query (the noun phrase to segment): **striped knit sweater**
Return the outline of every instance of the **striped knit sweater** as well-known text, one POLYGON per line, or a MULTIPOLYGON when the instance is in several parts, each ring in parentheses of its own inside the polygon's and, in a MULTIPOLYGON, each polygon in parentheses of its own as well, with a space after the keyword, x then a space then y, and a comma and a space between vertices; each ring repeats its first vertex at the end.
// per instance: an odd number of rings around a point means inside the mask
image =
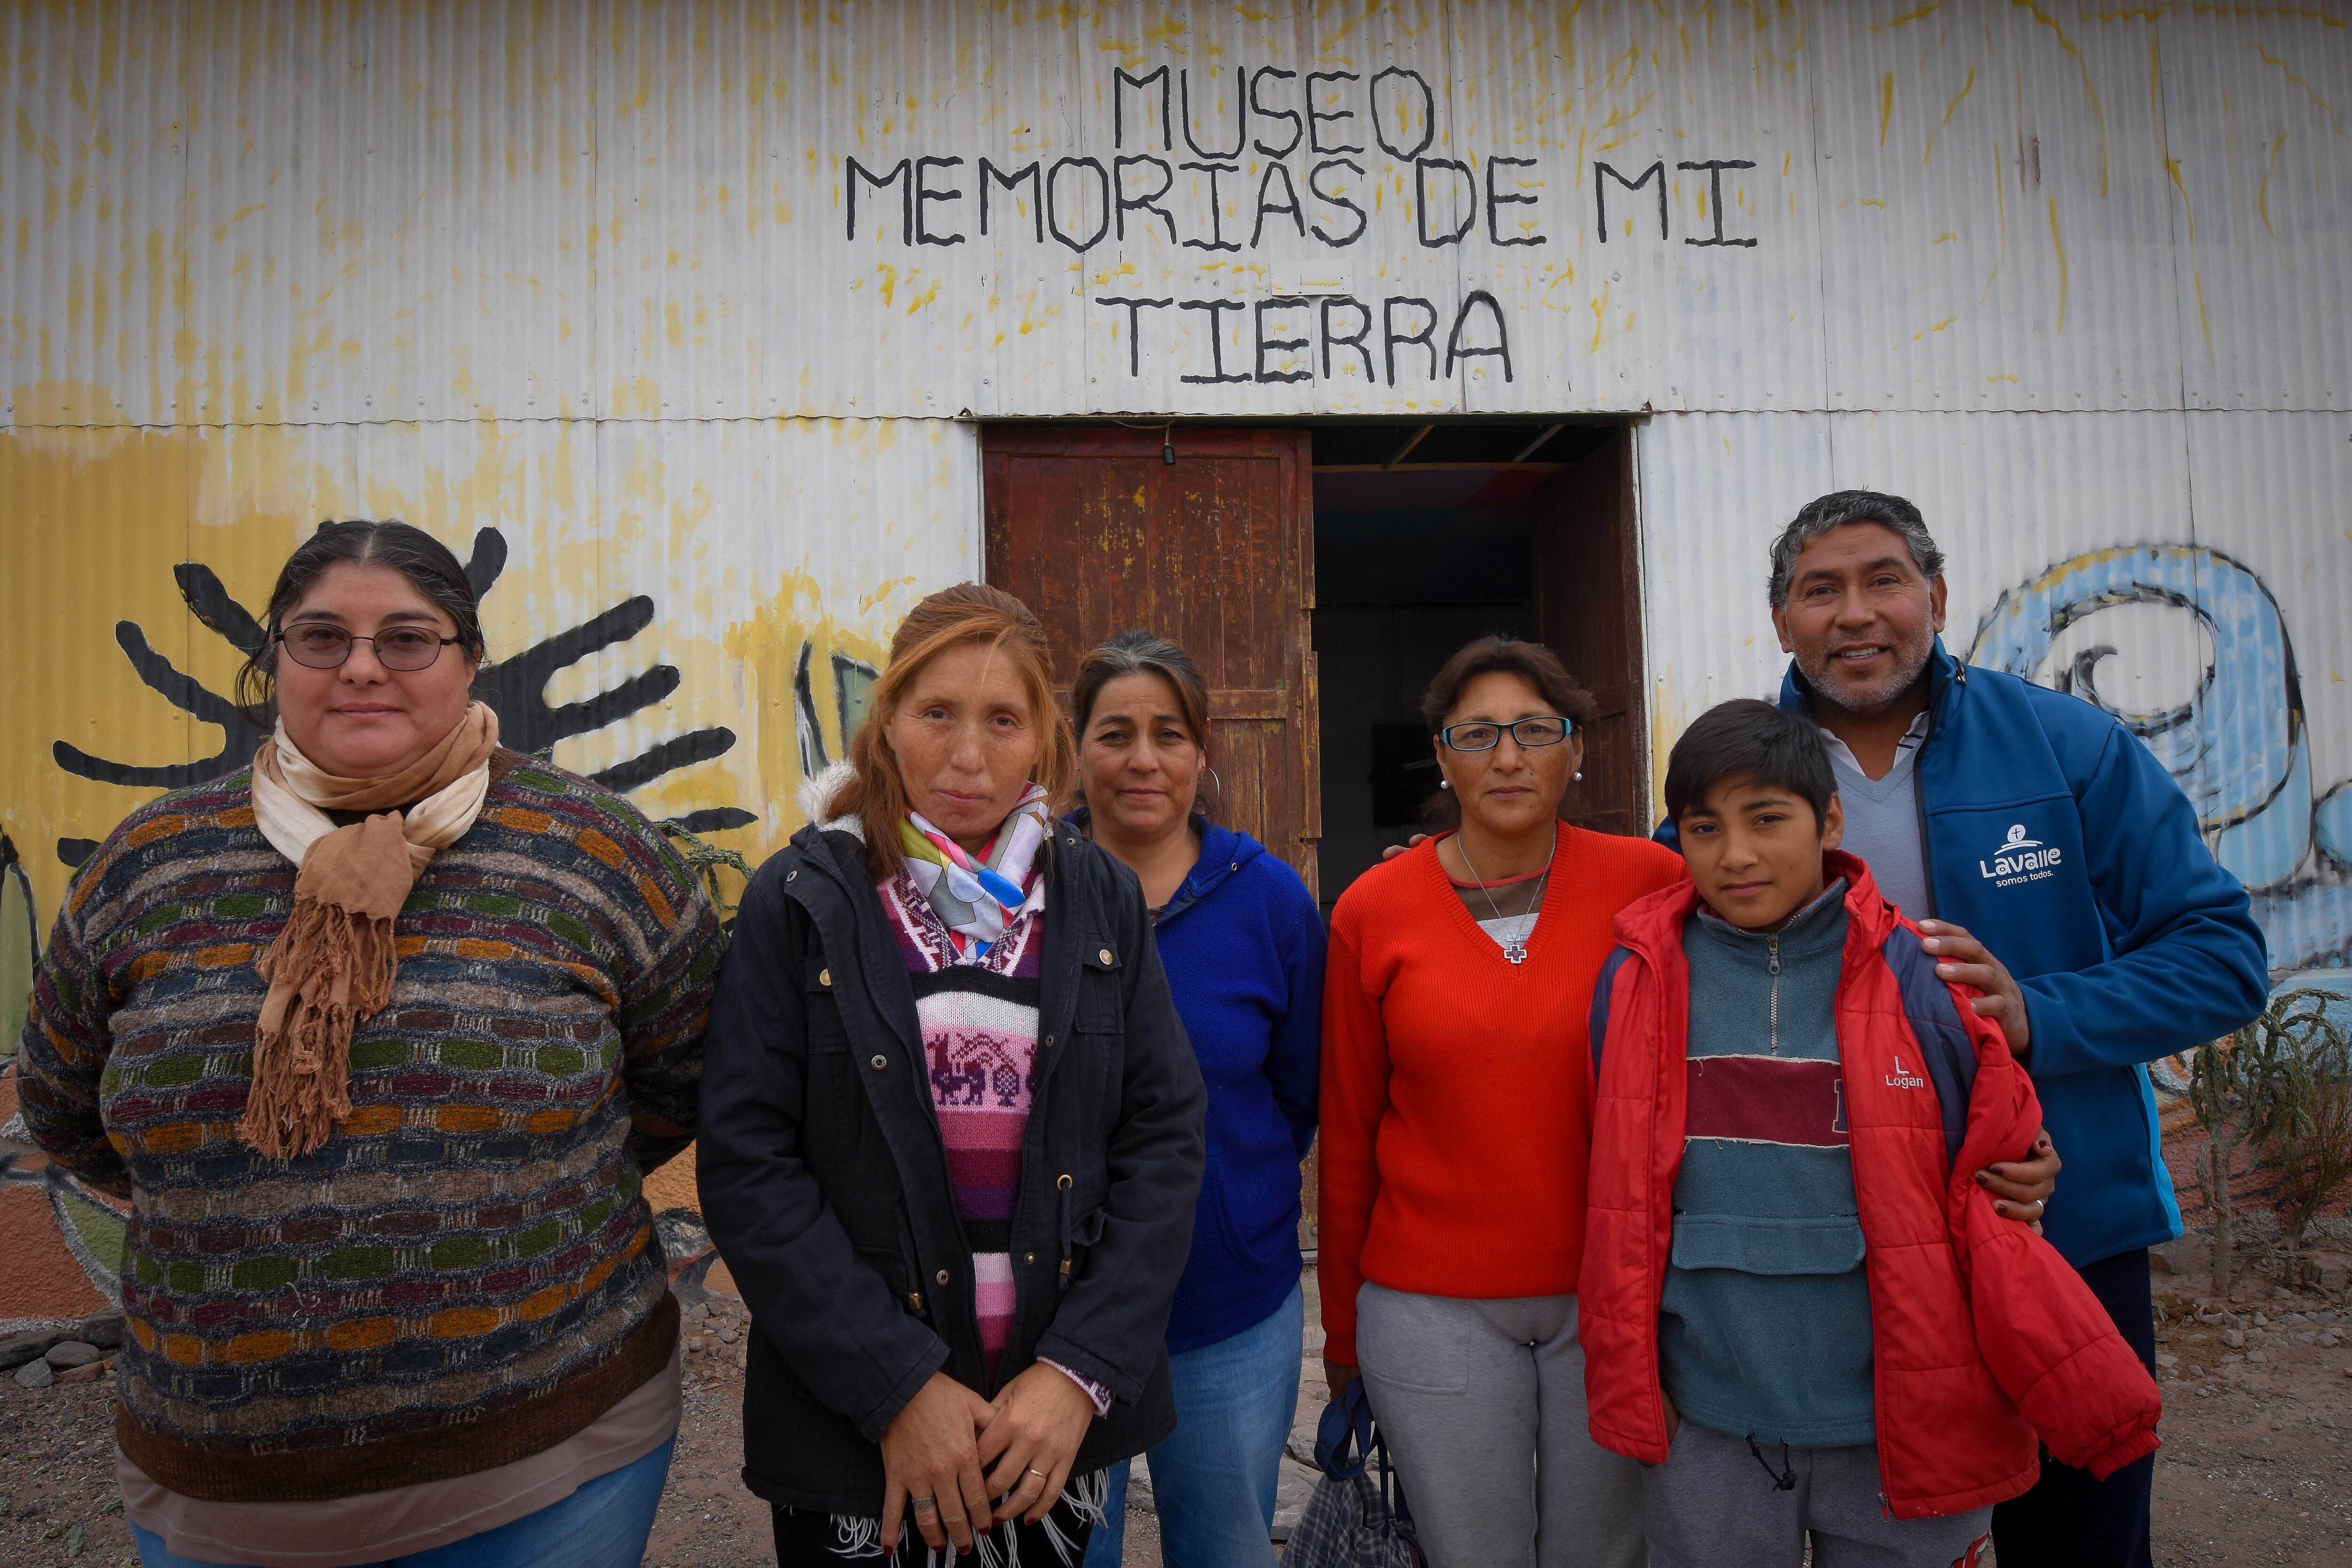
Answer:
POLYGON ((957 1215, 971 1246, 976 1311, 986 1364, 992 1377, 1009 1339, 1017 1303, 1009 1247, 1026 1123, 1032 1108, 1043 947, 1042 875, 1032 871, 1032 899, 995 943, 962 953, 903 868, 877 887, 912 984, 957 1215))
POLYGON ((287 921, 296 871, 256 829, 247 772, 169 794, 131 815, 76 876, 39 970, 20 1058, 22 1110, 33 1137, 62 1165, 133 1200, 122 1294, 131 1331, 119 1366, 118 1441, 139 1468, 180 1494, 215 1500, 317 1500, 465 1475, 521 1458, 571 1436, 667 1363, 677 1320, 640 1179, 687 1144, 695 1118, 701 1034, 719 952, 714 915, 685 865, 634 807, 586 781, 501 750, 480 819, 422 872, 395 926, 400 969, 392 1001, 353 1034, 348 1119, 322 1148, 288 1163, 265 1158, 237 1139, 263 984, 253 965, 287 921))

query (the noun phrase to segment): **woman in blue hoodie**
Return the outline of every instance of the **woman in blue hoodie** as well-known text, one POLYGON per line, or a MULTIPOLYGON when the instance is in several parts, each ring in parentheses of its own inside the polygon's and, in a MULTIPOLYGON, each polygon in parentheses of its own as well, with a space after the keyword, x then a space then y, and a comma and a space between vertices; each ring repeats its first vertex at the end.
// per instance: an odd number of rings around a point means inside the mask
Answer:
MULTIPOLYGON (((1300 1166, 1316 1131, 1325 932, 1315 900, 1292 868, 1253 839, 1211 823, 1197 789, 1208 763, 1207 694, 1201 675, 1181 647, 1143 631, 1128 631, 1085 657, 1071 695, 1085 807, 1073 820, 1139 877, 1169 983, 1208 1089, 1208 1172, 1199 1200, 1190 1259, 1178 1285, 1167 1335, 1179 1429, 1148 1453, 1167 1568, 1267 1568, 1280 1460, 1293 1418, 1302 1358, 1300 1166)), ((1117 1568, 1121 1560, 1128 1464, 1114 1467, 1106 1523, 1092 1534, 1085 1568, 1117 1568)))

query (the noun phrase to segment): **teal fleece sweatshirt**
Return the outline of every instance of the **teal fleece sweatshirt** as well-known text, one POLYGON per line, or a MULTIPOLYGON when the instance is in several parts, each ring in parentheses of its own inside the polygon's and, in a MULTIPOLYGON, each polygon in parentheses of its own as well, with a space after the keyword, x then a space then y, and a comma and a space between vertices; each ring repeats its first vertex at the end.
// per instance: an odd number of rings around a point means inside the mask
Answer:
POLYGON ((1776 933, 1741 931, 1701 905, 1682 937, 1690 966, 1689 1115, 1683 1161, 1675 1186, 1673 1246, 1661 1303, 1661 1380, 1685 1418, 1727 1434, 1806 1448, 1868 1444, 1875 1436, 1871 1320, 1835 1033, 1835 1000, 1848 922, 1842 879, 1776 933))

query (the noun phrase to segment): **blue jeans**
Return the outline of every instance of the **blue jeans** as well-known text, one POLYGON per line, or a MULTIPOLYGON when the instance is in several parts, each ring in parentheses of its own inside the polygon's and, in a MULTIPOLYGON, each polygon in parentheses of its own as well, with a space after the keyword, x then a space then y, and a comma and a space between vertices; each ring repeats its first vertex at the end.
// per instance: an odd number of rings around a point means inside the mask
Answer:
MULTIPOLYGON (((1296 1289, 1269 1319, 1234 1336, 1170 1358, 1178 1429, 1147 1454, 1160 1523, 1161 1561, 1167 1568, 1272 1568, 1271 1532, 1281 1459, 1294 1418, 1303 1357, 1303 1297, 1296 1289)), ((1105 1523, 1092 1537, 1082 1568, 1121 1568, 1129 1461, 1112 1466, 1105 1523)))
MULTIPOLYGON (((584 1483, 565 1499, 509 1523, 433 1549, 372 1564, 364 1568, 637 1568, 644 1555, 676 1445, 675 1437, 638 1460, 584 1483)), ((142 1568, 215 1568, 211 1564, 171 1553, 161 1538, 133 1525, 133 1534, 142 1568)))

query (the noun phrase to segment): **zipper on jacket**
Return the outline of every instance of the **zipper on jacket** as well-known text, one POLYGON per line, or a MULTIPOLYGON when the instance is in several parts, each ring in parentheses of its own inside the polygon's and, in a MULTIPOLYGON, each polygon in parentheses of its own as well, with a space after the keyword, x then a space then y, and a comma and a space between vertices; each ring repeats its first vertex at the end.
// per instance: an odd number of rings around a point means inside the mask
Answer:
MULTIPOLYGON (((1913 767, 1913 791, 1922 871, 1927 906, 1925 918, 1936 919, 1937 907, 1932 847, 1929 834, 1929 821, 1924 784, 1927 749, 1937 736, 1938 696, 1935 678, 1931 672, 1928 704, 1927 710, 1927 727, 1915 757, 1913 767)), ((1966 665, 1956 665, 1951 681, 1960 687, 1965 687, 1966 665)))
POLYGON ((1779 1007, 1781 969, 1779 934, 1768 935, 1769 968, 1771 978, 1769 1005, 1769 1042, 1770 1054, 1777 1057, 1779 1053, 1779 1007))

